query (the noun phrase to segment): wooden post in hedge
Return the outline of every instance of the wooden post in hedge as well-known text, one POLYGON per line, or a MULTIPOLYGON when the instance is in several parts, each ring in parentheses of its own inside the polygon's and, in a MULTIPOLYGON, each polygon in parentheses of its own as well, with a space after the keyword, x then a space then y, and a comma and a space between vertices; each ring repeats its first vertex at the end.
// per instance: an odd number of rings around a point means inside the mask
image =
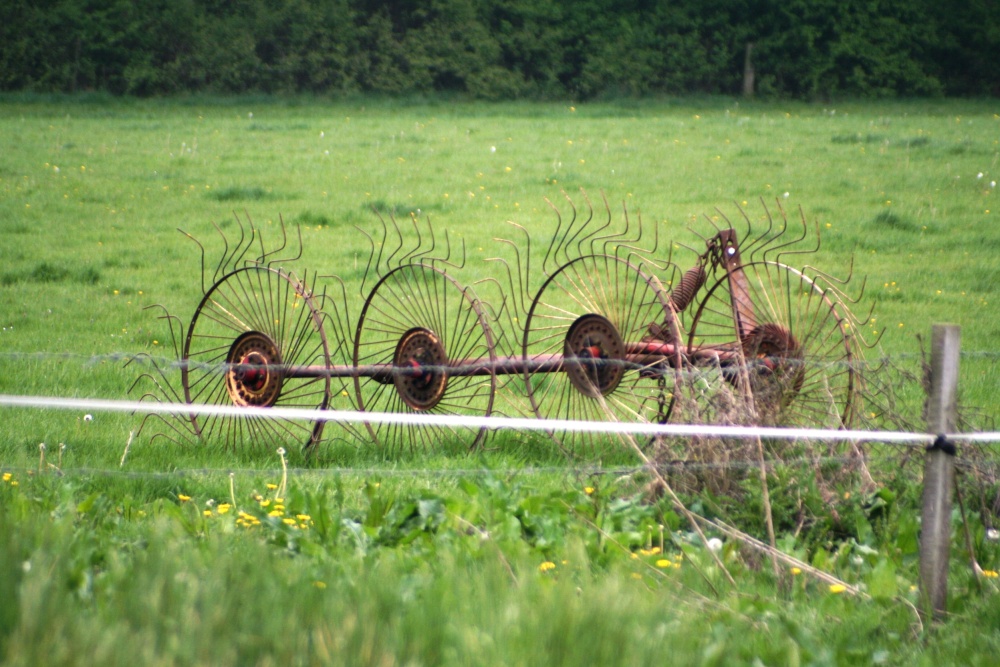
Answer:
POLYGON ((931 371, 931 384, 927 407, 927 431, 939 437, 926 451, 920 543, 920 579, 921 609, 925 617, 940 621, 946 613, 948 568, 950 544, 952 501, 954 489, 954 470, 955 446, 943 436, 955 433, 957 428, 957 404, 956 399, 959 363, 960 327, 953 325, 933 325, 932 330, 931 371))

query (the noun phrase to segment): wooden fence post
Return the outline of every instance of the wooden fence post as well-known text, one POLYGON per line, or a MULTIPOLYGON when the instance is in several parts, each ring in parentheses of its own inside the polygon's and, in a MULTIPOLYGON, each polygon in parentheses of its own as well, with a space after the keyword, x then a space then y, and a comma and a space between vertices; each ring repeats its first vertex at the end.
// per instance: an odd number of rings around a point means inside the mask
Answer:
POLYGON ((922 611, 925 617, 940 621, 946 613, 952 502, 954 487, 954 469, 955 447, 942 436, 955 433, 957 426, 956 396, 959 364, 960 328, 956 325, 932 325, 931 384, 927 407, 927 431, 938 436, 934 444, 928 448, 925 459, 922 516, 920 542, 920 590, 922 611))

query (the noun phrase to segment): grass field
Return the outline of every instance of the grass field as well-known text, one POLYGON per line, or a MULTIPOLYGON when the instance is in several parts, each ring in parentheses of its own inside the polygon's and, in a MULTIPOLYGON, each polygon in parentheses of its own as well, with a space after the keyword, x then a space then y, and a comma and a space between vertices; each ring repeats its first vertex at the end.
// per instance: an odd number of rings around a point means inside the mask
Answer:
MULTIPOLYGON (((332 437, 311 461, 290 448, 285 462, 275 452, 178 445, 143 434, 125 448, 141 416, 3 409, 0 433, 0 532, 0 585, 9 603, 0 610, 0 648, 9 664, 173 664, 642 664, 665 660, 685 664, 819 664, 990 663, 1000 645, 996 602, 1000 544, 989 538, 996 488, 985 482, 955 529, 950 620, 934 633, 914 615, 919 496, 913 463, 875 447, 876 490, 841 481, 834 518, 807 462, 776 467, 770 482, 780 548, 863 589, 862 598, 783 566, 777 578, 767 558, 726 539, 718 565, 668 500, 650 498, 632 475, 613 471, 635 465, 627 453, 602 460, 602 473, 572 465, 545 438, 502 434, 471 456, 461 441, 394 452, 332 437), (973 576, 962 530, 967 525, 987 577, 973 576)), ((1000 321, 993 301, 999 282, 1000 217, 1000 105, 984 101, 847 103, 830 106, 708 98, 592 104, 479 104, 449 101, 204 99, 151 100, 0 97, 0 393, 123 399, 145 365, 123 365, 133 355, 176 358, 158 303, 187 323, 203 294, 199 249, 177 227, 204 243, 210 275, 225 246, 216 225, 232 240, 248 217, 276 245, 282 221, 304 244, 295 270, 343 278, 355 313, 369 250, 363 233, 379 227, 372 209, 428 220, 466 253, 463 284, 498 276, 498 265, 483 259, 513 254, 493 237, 518 238, 508 220, 525 227, 541 249, 557 224, 547 198, 567 212, 564 193, 643 218, 645 227, 676 243, 674 258, 685 269, 713 219, 782 208, 820 228, 821 252, 800 260, 839 277, 854 273, 848 292, 868 284, 858 305, 871 362, 884 356, 919 375, 920 352, 934 322, 962 325, 961 403, 971 424, 990 428, 1000 409, 1000 321)), ((730 478, 738 503, 705 489, 684 497, 689 507, 765 539, 758 478, 730 478)), ((919 416, 922 394, 918 381, 897 385, 898 413, 919 416)), ((337 393, 330 406, 348 407, 337 393)))

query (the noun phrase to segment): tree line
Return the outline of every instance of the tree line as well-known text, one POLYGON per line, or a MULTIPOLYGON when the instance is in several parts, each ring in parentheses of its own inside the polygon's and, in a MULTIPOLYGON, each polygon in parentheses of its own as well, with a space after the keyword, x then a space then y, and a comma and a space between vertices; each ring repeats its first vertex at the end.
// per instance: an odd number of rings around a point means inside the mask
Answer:
POLYGON ((0 90, 47 92, 96 91, 141 96, 205 93, 421 94, 443 92, 485 99, 583 99, 664 94, 746 94, 807 98, 961 95, 1000 96, 1000 13, 996 0, 943 3, 933 0, 370 0, 4 0, 0 5, 0 90))

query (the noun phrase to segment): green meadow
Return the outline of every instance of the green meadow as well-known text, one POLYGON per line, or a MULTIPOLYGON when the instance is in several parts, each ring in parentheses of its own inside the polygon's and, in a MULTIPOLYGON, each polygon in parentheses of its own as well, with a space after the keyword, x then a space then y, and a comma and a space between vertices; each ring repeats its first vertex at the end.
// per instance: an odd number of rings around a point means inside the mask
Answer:
MULTIPOLYGON (((0 652, 8 664, 506 664, 990 664, 1000 646, 997 571, 995 447, 963 452, 965 506, 954 522, 949 618, 934 627, 918 615, 919 452, 870 446, 874 486, 839 477, 832 502, 808 460, 775 466, 768 478, 778 548, 848 584, 829 584, 710 529, 724 543, 716 559, 670 498, 651 494, 630 453, 570 463, 545 437, 499 432, 472 454, 461 441, 394 452, 344 437, 330 424, 314 457, 153 438, 164 427, 137 414, 0 408, 0 588, 0 652), (968 544, 985 575, 973 574, 968 544)), ((501 274, 495 256, 516 261, 506 238, 545 248, 561 214, 588 208, 638 221, 683 270, 716 226, 783 210, 821 235, 819 252, 786 259, 846 280, 881 411, 860 415, 868 426, 920 428, 921 366, 934 322, 961 325, 960 407, 966 427, 993 431, 998 413, 1000 248, 1000 105, 992 101, 748 102, 716 97, 589 103, 477 103, 447 99, 193 98, 153 100, 0 96, 0 394, 125 399, 139 377, 178 358, 165 309, 186 327, 228 245, 251 220, 271 249, 288 236, 287 263, 315 287, 344 288, 350 309, 359 310, 370 245, 363 231, 379 235, 379 211, 411 235, 415 217, 466 259, 454 276, 489 296, 501 274)), ((767 541, 759 477, 738 467, 717 473, 726 482, 684 490, 685 506, 767 541)), ((330 407, 351 407, 338 393, 330 407)))

